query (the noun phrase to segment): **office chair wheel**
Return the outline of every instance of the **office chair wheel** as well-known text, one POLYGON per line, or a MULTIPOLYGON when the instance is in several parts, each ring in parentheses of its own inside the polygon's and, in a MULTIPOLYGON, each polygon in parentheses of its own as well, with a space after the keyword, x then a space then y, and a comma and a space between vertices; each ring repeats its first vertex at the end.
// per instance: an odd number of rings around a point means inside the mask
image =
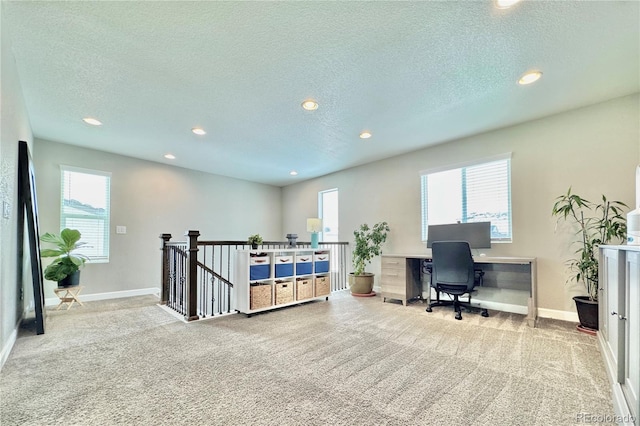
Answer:
POLYGON ((484 317, 489 317, 489 313, 488 313, 487 309, 483 309, 481 313, 481 316, 484 317))
POLYGON ((432 308, 430 306, 426 308, 426 312, 432 312, 432 308))
POLYGON ((456 314, 455 319, 458 320, 462 320, 462 317, 461 312, 456 312, 456 314))

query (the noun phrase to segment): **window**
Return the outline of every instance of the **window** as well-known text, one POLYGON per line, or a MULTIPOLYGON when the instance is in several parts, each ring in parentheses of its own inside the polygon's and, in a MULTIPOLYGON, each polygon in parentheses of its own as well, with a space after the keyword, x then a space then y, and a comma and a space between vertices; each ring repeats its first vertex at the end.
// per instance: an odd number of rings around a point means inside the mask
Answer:
POLYGON ((61 229, 68 228, 80 230, 81 240, 85 245, 77 251, 88 256, 91 262, 109 262, 109 229, 110 207, 110 173, 98 171, 75 168, 67 166, 61 166, 61 229))
POLYGON ((320 236, 320 241, 333 242, 339 242, 338 221, 338 188, 319 192, 318 197, 319 212, 318 213, 323 222, 323 231, 320 236))
POLYGON ((487 221, 491 221, 491 230, 492 242, 512 242, 512 230, 510 182, 510 153, 498 157, 468 164, 425 171, 421 172, 422 204, 422 239, 426 242, 428 225, 434 225, 461 222, 461 223, 487 221))

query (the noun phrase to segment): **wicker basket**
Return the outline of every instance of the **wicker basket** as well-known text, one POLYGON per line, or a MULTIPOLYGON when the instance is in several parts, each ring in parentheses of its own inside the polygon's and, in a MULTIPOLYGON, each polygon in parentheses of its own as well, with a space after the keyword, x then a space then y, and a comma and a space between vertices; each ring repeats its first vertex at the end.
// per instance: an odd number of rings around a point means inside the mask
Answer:
POLYGON ((268 307, 272 305, 272 288, 271 284, 265 283, 266 284, 259 283, 261 284, 251 285, 250 288, 250 308, 251 310, 263 308, 268 307))
POLYGON ((311 279, 296 279, 296 300, 308 299, 313 297, 313 287, 311 279))
POLYGON ((315 297, 322 296, 330 294, 330 276, 319 276, 315 278, 315 297))
POLYGON ((293 302, 293 281, 285 281, 283 282, 276 282, 275 287, 275 305, 293 302))

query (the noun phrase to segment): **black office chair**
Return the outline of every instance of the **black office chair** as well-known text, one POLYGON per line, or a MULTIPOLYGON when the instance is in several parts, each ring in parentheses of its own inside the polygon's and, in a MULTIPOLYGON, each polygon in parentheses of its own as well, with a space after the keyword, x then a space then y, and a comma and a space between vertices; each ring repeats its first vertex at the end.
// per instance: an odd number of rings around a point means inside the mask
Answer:
MULTIPOLYGON (((436 301, 431 303, 426 311, 431 313, 434 306, 453 306, 456 314, 455 318, 460 321, 462 317, 460 307, 464 306, 469 310, 473 310, 471 303, 471 294, 477 285, 482 285, 484 272, 474 269, 474 263, 468 241, 437 241, 432 243, 432 266, 431 285, 436 291, 436 301), (440 292, 449 294, 454 299, 444 301, 440 300, 440 292), (458 297, 468 293, 468 302, 460 301, 458 297)), ((489 317, 487 309, 482 309, 482 317, 489 317)))

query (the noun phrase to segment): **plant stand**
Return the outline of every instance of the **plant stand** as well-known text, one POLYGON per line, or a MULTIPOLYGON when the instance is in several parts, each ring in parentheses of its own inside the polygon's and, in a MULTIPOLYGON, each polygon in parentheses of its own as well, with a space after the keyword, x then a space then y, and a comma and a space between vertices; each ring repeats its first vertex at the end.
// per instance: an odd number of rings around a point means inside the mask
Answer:
POLYGON ((60 302, 56 308, 58 311, 64 304, 68 304, 67 309, 68 311, 75 302, 83 306, 83 303, 79 300, 78 296, 83 288, 82 286, 76 286, 74 287, 59 287, 54 289, 55 294, 60 300, 60 302))

